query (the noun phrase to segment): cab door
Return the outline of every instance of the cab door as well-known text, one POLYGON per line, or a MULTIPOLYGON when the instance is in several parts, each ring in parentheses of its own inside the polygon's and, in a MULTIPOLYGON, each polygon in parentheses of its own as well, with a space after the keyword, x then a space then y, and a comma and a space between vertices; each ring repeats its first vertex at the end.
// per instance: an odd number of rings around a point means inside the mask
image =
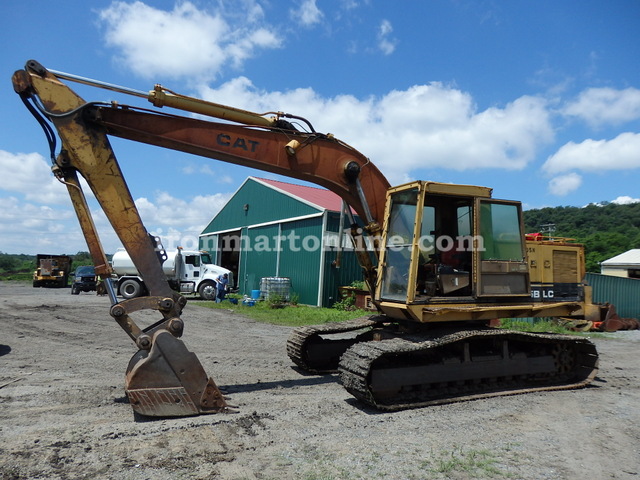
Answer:
POLYGON ((200 255, 184 255, 184 270, 183 275, 181 281, 196 281, 200 275, 200 255))
POLYGON ((383 245, 378 272, 379 277, 377 298, 386 301, 405 303, 412 302, 415 296, 415 288, 417 265, 417 261, 412 262, 412 258, 417 258, 418 250, 418 243, 415 237, 420 235, 420 225, 422 214, 422 207, 424 195, 419 182, 415 182, 391 189, 387 201, 385 228, 382 241, 383 245))
POLYGON ((476 209, 477 213, 475 229, 477 233, 476 256, 476 271, 479 272, 477 296, 481 297, 530 296, 530 284, 523 229, 521 206, 520 202, 516 202, 488 199, 476 199, 476 209))

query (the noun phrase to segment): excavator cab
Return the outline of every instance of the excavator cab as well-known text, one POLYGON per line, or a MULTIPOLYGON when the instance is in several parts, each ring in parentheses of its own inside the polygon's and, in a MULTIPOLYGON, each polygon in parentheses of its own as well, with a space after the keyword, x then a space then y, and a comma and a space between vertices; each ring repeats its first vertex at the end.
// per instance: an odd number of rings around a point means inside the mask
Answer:
POLYGON ((519 202, 491 199, 491 189, 477 186, 443 184, 431 182, 413 182, 388 190, 386 221, 383 231, 377 298, 383 310, 397 310, 401 304, 407 307, 407 311, 418 321, 427 321, 420 313, 423 305, 469 304, 523 300, 530 298, 530 285, 523 231, 521 207, 519 202))

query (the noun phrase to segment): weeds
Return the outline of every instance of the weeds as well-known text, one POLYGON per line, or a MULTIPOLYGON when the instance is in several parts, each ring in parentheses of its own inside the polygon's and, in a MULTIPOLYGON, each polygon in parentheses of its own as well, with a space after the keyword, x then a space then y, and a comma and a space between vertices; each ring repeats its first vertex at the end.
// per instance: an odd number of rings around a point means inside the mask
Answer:
POLYGON ((501 321, 500 328, 528 332, 545 333, 575 334, 576 333, 566 328, 560 323, 553 319, 543 319, 533 322, 520 319, 502 319, 501 321))
POLYGON ((494 453, 488 450, 472 450, 464 451, 461 447, 456 447, 453 451, 445 453, 433 454, 431 459, 425 461, 421 464, 421 468, 432 474, 441 474, 448 478, 453 475, 457 475, 456 478, 462 475, 466 478, 503 478, 511 476, 506 472, 504 472, 497 466, 499 462, 494 453))
POLYGON ((267 296, 265 303, 268 307, 273 309, 280 308, 284 308, 286 305, 286 301, 285 297, 276 293, 272 293, 267 296))
POLYGON ((353 281, 349 287, 352 290, 346 290, 346 289, 342 292, 342 296, 341 300, 337 301, 333 304, 333 308, 343 311, 354 311, 359 309, 356 306, 356 294, 354 290, 366 290, 366 285, 364 281, 353 281))
POLYGON ((348 295, 344 297, 341 300, 334 303, 332 308, 341 311, 352 311, 356 310, 355 303, 355 295, 348 295))
POLYGON ((327 308, 313 307, 302 305, 283 304, 282 308, 273 308, 270 303, 265 301, 257 302, 255 306, 251 306, 243 305, 241 301, 236 305, 229 302, 216 303, 212 302, 200 302, 196 301, 194 304, 207 308, 218 309, 236 312, 260 322, 293 327, 308 325, 314 325, 332 322, 339 322, 363 316, 372 313, 361 310, 343 311, 332 308, 327 308))

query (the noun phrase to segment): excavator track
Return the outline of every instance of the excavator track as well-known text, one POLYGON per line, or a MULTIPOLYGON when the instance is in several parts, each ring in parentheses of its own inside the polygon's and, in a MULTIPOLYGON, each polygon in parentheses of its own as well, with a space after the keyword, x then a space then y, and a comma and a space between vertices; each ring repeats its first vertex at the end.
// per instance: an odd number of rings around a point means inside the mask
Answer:
POLYGON ((458 331, 428 338, 418 335, 379 341, 362 342, 354 345, 345 352, 339 364, 340 379, 345 388, 360 401, 382 410, 398 410, 496 396, 548 390, 558 390, 584 387, 592 381, 598 370, 598 356, 595 346, 588 339, 564 335, 527 333, 495 329, 458 331))
POLYGON ((346 350, 361 340, 356 337, 329 339, 324 336, 344 334, 360 330, 364 332, 377 325, 383 317, 367 316, 343 322, 301 327, 295 329, 291 334, 287 342, 287 352, 289 357, 299 368, 312 373, 332 373, 337 372, 340 358, 346 350))

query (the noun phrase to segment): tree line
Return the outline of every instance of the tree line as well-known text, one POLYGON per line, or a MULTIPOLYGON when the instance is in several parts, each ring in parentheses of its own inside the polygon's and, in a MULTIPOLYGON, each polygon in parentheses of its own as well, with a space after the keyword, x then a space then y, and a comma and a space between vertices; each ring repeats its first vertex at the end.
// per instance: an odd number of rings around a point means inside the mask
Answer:
POLYGON ((623 205, 604 202, 599 204, 590 204, 584 207, 551 207, 528 210, 523 213, 526 233, 544 232, 550 224, 554 227, 553 236, 572 238, 585 245, 585 256, 587 272, 600 273, 600 262, 631 249, 640 248, 640 203, 627 204, 623 205))

